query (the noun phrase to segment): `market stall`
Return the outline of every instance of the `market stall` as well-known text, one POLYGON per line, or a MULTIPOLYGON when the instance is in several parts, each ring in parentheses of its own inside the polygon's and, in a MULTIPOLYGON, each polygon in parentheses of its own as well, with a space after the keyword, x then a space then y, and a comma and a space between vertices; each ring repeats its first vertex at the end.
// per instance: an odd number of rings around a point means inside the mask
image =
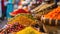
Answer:
MULTIPOLYGON (((21 1, 22 2, 21 4, 19 4, 19 5, 17 4, 18 5, 18 8, 16 7, 16 9, 14 10, 14 6, 12 4, 15 4, 10 2, 12 2, 12 0, 11 1, 9 1, 10 3, 7 4, 7 13, 6 14, 7 15, 7 18, 10 18, 9 21, 8 20, 6 25, 0 29, 0 34, 58 34, 59 33, 60 34, 59 32, 60 32, 60 31, 57 31, 60 30, 59 28, 60 28, 60 6, 58 5, 54 2, 52 0, 45 0, 45 1, 44 0, 43 1, 40 1, 40 3, 37 2, 35 2, 37 0, 29 1, 29 2, 27 2, 28 0, 25 1, 23 0, 21 1), (48 2, 50 2, 49 4, 48 2), (30 7, 29 5, 31 5, 30 7), (24 4, 24 3, 26 3, 24 4), (24 3, 23 2, 24 2, 24 3), (27 3, 26 2, 27 2, 27 3), (22 3, 23 3, 23 4, 22 3), (36 6, 37 5, 37 6, 36 6), (29 10, 30 9, 30 10, 29 10)), ((39 0, 38 1, 39 1, 39 0)), ((20 3, 20 2, 19 3, 20 3)))

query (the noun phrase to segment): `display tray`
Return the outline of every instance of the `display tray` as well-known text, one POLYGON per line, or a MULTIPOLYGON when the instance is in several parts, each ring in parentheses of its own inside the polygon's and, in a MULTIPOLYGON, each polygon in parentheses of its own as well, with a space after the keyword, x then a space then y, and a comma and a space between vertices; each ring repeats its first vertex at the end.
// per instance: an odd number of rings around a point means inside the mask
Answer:
POLYGON ((35 8, 36 9, 31 10, 31 12, 36 13, 42 11, 44 11, 49 10, 54 8, 54 3, 50 4, 42 4, 35 8))
POLYGON ((60 20, 56 19, 44 19, 40 20, 43 21, 41 22, 47 25, 58 26, 60 26, 60 20))
POLYGON ((50 26, 46 25, 46 28, 50 34, 54 33, 52 34, 58 34, 59 33, 60 34, 60 26, 50 26))

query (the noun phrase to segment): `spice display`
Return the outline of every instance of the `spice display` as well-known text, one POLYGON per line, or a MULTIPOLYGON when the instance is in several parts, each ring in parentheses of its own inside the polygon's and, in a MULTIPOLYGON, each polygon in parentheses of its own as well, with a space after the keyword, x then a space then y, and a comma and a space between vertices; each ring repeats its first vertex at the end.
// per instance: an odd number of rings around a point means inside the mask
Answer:
POLYGON ((15 17, 9 22, 7 23, 12 24, 15 22, 18 22, 23 25, 30 25, 36 23, 35 20, 32 15, 26 14, 20 14, 15 17), (16 20, 16 18, 17 18, 17 19, 16 20))
POLYGON ((57 8, 53 10, 49 13, 46 15, 45 14, 45 18, 50 18, 48 19, 52 18, 50 19, 56 19, 60 20, 60 7, 57 7, 57 8))
POLYGON ((17 32, 17 34, 41 34, 40 32, 31 27, 28 27, 26 28, 21 31, 17 32), (23 33, 23 32, 24 32, 25 33, 23 33))
MULTIPOLYGON (((0 7, 2 8, 2 13, 3 15, 2 15, 2 18, 0 18, 0 21, 1 23, 0 23, 0 34, 59 34, 60 31, 59 32, 57 32, 58 29, 60 30, 59 27, 60 26, 60 7, 57 2, 55 2, 54 0, 3 0, 3 1, 0 1, 0 2, 3 2, 1 3, 3 5, 4 4, 5 6, 0 7), (5 8, 5 10, 3 10, 5 8), (7 14, 5 15, 5 14, 7 14), (4 20, 2 21, 2 20, 4 20), (4 8, 3 8, 4 7, 4 8), (9 8, 10 7, 10 8, 9 8), (3 13, 4 12, 4 13, 3 13), (55 28, 55 29, 54 29, 55 28)), ((1 15, 0 16, 1 17, 1 15)))

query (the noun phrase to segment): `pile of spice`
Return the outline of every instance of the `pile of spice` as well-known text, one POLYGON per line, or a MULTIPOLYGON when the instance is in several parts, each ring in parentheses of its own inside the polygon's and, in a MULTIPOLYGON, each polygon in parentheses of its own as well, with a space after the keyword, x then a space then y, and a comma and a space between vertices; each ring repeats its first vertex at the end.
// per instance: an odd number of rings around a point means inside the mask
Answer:
POLYGON ((27 25, 25 26, 31 25, 35 23, 36 23, 35 20, 32 15, 28 14, 23 14, 25 13, 21 14, 20 14, 16 16, 12 19, 11 20, 11 21, 7 23, 9 24, 14 24, 12 23, 17 22, 23 25, 27 25))
POLYGON ((25 26, 15 22, 14 24, 8 24, 3 27, 0 32, 0 34, 8 34, 12 33, 15 34, 15 33, 20 31, 24 29, 25 27, 25 26))
POLYGON ((8 29, 7 32, 11 32, 9 33, 13 32, 17 32, 25 28, 26 27, 18 23, 14 23, 16 24, 12 24, 14 25, 8 29))
POLYGON ((53 10, 49 13, 47 15, 43 15, 46 17, 44 18, 52 19, 56 19, 60 20, 60 7, 57 7, 57 8, 53 10))
POLYGON ((31 27, 26 27, 26 28, 16 33, 19 34, 40 34, 42 33, 38 31, 31 27))
POLYGON ((26 8, 25 10, 23 9, 18 9, 10 13, 11 16, 15 16, 21 13, 29 13, 26 8))

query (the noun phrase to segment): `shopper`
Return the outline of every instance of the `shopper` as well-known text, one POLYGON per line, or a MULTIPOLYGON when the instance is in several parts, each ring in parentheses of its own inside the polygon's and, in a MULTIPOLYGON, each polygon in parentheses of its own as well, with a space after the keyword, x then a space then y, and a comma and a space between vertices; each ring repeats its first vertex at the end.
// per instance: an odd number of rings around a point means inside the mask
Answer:
POLYGON ((6 17, 6 12, 7 8, 8 0, 4 0, 4 4, 5 8, 4 17, 6 17))
POLYGON ((6 17, 8 19, 12 18, 11 17, 11 16, 12 15, 8 14, 14 10, 14 6, 12 2, 12 0, 9 0, 8 4, 7 5, 6 17))
MULTIPOLYGON (((2 15, 2 18, 1 19, 4 20, 6 16, 6 9, 8 8, 6 7, 8 2, 7 0, 1 0, 2 1, 2 9, 1 10, 2 10, 2 14, 1 15, 2 15)), ((1 12, 0 13, 1 13, 1 12)))
POLYGON ((4 13, 0 15, 2 15, 2 18, 1 18, 3 21, 5 12, 4 4, 4 0, 0 0, 2 1, 2 13, 4 13))
POLYGON ((54 0, 56 8, 58 6, 58 4, 57 6, 58 0, 54 0))
POLYGON ((14 9, 17 9, 18 7, 18 3, 19 5, 20 0, 14 0, 14 9))
POLYGON ((32 0, 24 0, 26 1, 22 1, 21 4, 24 6, 29 5, 32 0))
POLYGON ((1 0, 0 1, 0 19, 2 16, 2 5, 1 0))

